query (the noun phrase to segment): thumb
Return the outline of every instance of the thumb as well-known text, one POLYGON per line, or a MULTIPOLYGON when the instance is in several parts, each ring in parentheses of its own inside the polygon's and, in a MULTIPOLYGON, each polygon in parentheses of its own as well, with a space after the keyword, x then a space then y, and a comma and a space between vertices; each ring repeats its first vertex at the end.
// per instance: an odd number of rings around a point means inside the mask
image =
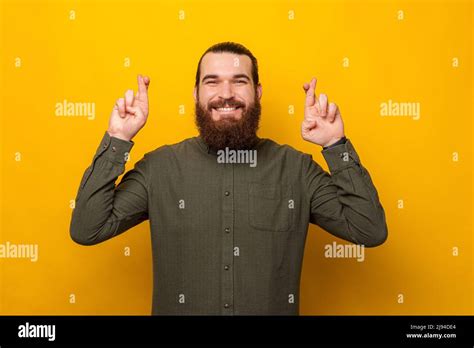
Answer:
POLYGON ((137 117, 143 117, 144 115, 140 107, 138 106, 129 106, 131 107, 127 107, 127 112, 137 117))

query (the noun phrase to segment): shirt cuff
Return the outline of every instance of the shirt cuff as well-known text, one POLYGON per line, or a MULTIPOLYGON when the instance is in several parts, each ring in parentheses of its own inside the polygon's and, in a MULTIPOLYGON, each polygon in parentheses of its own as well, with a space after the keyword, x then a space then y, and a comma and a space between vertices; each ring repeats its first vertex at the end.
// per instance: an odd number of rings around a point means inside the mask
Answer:
POLYGON ((359 164, 360 160, 358 155, 349 139, 346 139, 346 142, 344 143, 329 147, 321 151, 328 165, 329 169, 331 173, 349 166, 354 163, 359 164))
POLYGON ((344 135, 342 138, 335 143, 328 146, 322 148, 325 149, 330 148, 338 145, 343 144, 346 142, 347 139, 344 135))
POLYGON ((107 131, 106 131, 96 152, 96 157, 103 156, 113 162, 121 164, 125 164, 128 157, 130 151, 134 145, 134 141, 128 141, 113 137, 111 137, 107 131))

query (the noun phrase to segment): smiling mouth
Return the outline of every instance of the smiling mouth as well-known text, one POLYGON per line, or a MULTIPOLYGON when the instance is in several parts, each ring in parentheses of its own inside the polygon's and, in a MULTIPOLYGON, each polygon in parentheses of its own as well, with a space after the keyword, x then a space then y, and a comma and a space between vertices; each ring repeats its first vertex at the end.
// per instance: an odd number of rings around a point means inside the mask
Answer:
POLYGON ((212 108, 214 110, 220 113, 230 113, 234 112, 239 109, 241 109, 240 105, 235 107, 228 107, 212 108))

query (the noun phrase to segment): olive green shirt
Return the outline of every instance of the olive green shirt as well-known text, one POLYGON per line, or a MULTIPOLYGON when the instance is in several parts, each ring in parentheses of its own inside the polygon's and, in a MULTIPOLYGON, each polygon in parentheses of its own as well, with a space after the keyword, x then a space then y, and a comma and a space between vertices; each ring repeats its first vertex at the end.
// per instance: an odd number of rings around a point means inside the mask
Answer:
POLYGON ((150 223, 154 277, 152 303, 152 315, 298 315, 301 270, 308 224, 313 223, 341 239, 371 247, 382 244, 388 238, 385 215, 369 173, 362 165, 350 140, 322 150, 331 174, 327 173, 307 154, 298 151, 287 145, 280 145, 269 139, 259 139, 253 149, 257 151, 257 165, 253 167, 247 163, 220 163, 216 152, 209 148, 200 137, 193 137, 173 145, 164 145, 144 155, 116 186, 116 179, 124 172, 126 158, 134 143, 111 137, 106 132, 90 165, 82 177, 70 226, 72 240, 83 245, 94 245, 116 236, 147 219, 150 223))

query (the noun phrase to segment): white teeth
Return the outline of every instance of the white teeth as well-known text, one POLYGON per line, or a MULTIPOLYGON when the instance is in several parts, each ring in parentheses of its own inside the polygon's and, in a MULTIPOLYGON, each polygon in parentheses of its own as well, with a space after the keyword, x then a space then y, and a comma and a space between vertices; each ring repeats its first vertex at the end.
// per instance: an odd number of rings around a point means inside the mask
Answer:
POLYGON ((223 112, 228 112, 236 110, 236 108, 234 107, 232 108, 217 108, 218 111, 223 112))

